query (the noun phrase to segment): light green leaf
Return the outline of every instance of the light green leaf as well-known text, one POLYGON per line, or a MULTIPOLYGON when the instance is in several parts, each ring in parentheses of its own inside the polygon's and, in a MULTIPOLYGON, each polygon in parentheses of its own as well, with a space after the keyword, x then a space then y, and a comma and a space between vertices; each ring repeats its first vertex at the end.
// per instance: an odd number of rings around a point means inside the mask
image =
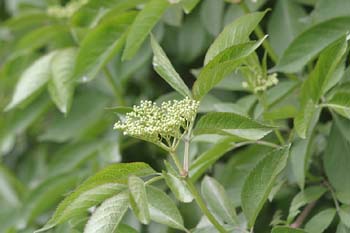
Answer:
POLYGON ((350 228, 350 206, 348 206, 342 205, 344 206, 340 206, 342 207, 340 208, 338 213, 341 221, 346 227, 350 228))
POLYGON ((346 118, 350 119, 350 92, 336 92, 329 101, 322 105, 325 106, 329 107, 335 111, 339 114, 346 118))
POLYGON ((208 92, 224 78, 244 62, 244 59, 248 57, 251 54, 261 45, 265 38, 264 38, 256 42, 250 42, 239 44, 234 45, 225 49, 212 58, 209 63, 204 66, 192 88, 193 93, 196 99, 200 99, 205 96, 208 92))
POLYGON ((151 175, 156 172, 148 165, 144 163, 136 162, 136 163, 115 164, 107 167, 88 179, 82 184, 71 194, 62 201, 58 207, 55 213, 48 223, 43 228, 37 232, 48 230, 56 225, 66 221, 72 217, 85 212, 88 208, 96 205, 108 198, 121 192, 127 188, 128 177, 132 175, 141 176, 151 175))
POLYGON ((73 73, 75 65, 75 61, 77 52, 77 48, 69 48, 62 50, 58 51, 52 59, 51 62, 51 79, 48 86, 51 97, 60 111, 65 114, 67 114, 71 105, 74 89, 73 73))
POLYGON ((319 108, 313 103, 311 99, 309 99, 301 108, 301 109, 297 114, 294 120, 295 129, 299 136, 304 139, 311 133, 313 128, 319 117, 320 112, 320 108, 319 108))
POLYGON ((16 85, 14 93, 10 103, 6 106, 5 111, 7 111, 17 106, 39 91, 47 83, 50 78, 51 71, 50 66, 51 60, 56 53, 55 51, 54 51, 38 59, 24 71, 16 85))
POLYGON ((350 196, 350 185, 348 182, 344 182, 344 177, 346 177, 349 172, 350 160, 350 141, 348 141, 346 137, 338 127, 340 127, 336 124, 333 124, 330 134, 329 134, 327 147, 324 154, 323 161, 325 171, 329 181, 337 193, 348 196, 350 196))
POLYGON ((349 16, 350 6, 350 2, 346 0, 334 0, 330 1, 326 0, 318 0, 314 10, 311 15, 314 20, 314 21, 318 22, 342 16, 349 16))
POLYGON ((271 233, 308 233, 304 231, 304 230, 293 228, 281 226, 280 226, 273 228, 273 229, 271 233))
POLYGON ((182 230, 185 229, 182 217, 179 211, 173 201, 162 191, 156 188, 151 186, 147 186, 146 188, 149 205, 150 215, 152 220, 158 223, 164 224, 170 227, 182 230))
POLYGON ((257 12, 248 14, 240 17, 230 24, 225 27, 224 29, 215 40, 208 50, 206 54, 204 64, 208 64, 213 58, 226 49, 235 45, 243 43, 249 41, 249 36, 264 16, 266 14, 266 10, 265 12, 257 12))
POLYGON ((306 12, 302 6, 294 1, 286 0, 280 0, 276 2, 271 15, 268 22, 268 26, 269 38, 271 42, 271 45, 276 53, 280 56, 292 41, 307 25, 302 19, 307 16, 306 12))
POLYGON ((129 195, 127 191, 123 191, 112 197, 104 201, 94 212, 85 226, 84 233, 114 233, 127 210, 129 206, 129 195))
POLYGON ((132 24, 128 34, 125 47, 122 58, 124 60, 128 60, 132 58, 136 53, 146 38, 158 21, 162 16, 166 10, 170 3, 166 0, 152 0, 148 3, 147 3, 140 13, 139 12, 137 16, 132 24))
POLYGON ((221 157, 227 152, 231 150, 234 146, 234 143, 233 143, 231 138, 221 139, 218 143, 215 144, 209 149, 200 155, 198 157, 191 165, 189 171, 189 175, 190 179, 194 182, 204 174, 207 169, 211 166, 221 157))
MULTIPOLYGON (((239 223, 236 212, 231 200, 230 199, 223 186, 217 181, 213 178, 206 176, 203 180, 201 186, 201 192, 208 206, 212 213, 219 217, 222 221, 234 225, 239 223)), ((235 197, 238 198, 240 197, 235 197)))
POLYGON ((182 202, 187 203, 192 202, 193 198, 192 194, 190 192, 187 187, 185 182, 184 182, 176 176, 175 175, 175 174, 163 172, 163 176, 168 186, 177 199, 182 202))
POLYGON ((191 96, 191 92, 190 91, 179 75, 173 67, 171 63, 167 57, 165 53, 156 40, 152 35, 151 37, 151 43, 154 55, 153 58, 153 66, 157 73, 172 87, 182 95, 186 97, 187 96, 191 96))
POLYGON ((205 115, 199 120, 195 128, 194 133, 197 134, 208 134, 231 135, 236 136, 243 139, 255 140, 259 140, 270 132, 271 132, 272 127, 267 125, 262 124, 250 118, 233 113, 221 112, 213 112, 205 115))
POLYGON ((181 0, 181 4, 186 14, 192 13, 191 12, 197 5, 201 0, 181 0))
POLYGON ((331 223, 335 215, 336 211, 335 209, 331 208, 322 211, 313 216, 306 224, 305 227, 306 232, 311 233, 320 233, 324 232, 331 223))
POLYGON ((145 185, 142 179, 136 176, 130 176, 128 180, 129 194, 130 203, 133 210, 135 214, 140 221, 140 222, 144 224, 148 224, 150 220, 150 213, 148 207, 148 203, 145 185))
POLYGON ((130 13, 125 13, 105 21, 89 32, 81 43, 76 62, 74 74, 74 79, 80 79, 84 81, 88 81, 92 79, 97 75, 101 68, 109 62, 120 50, 124 44, 125 40, 125 33, 129 25, 131 24, 135 17, 135 12, 128 12, 130 13))
POLYGON ((202 23, 206 29, 211 35, 216 36, 218 35, 221 29, 223 22, 223 16, 225 4, 224 1, 220 1, 204 0, 202 4, 201 3, 200 19, 202 23))
POLYGON ((271 71, 278 71, 290 73, 299 71, 312 59, 320 52, 334 41, 344 35, 348 31, 350 30, 350 17, 340 17, 316 25, 307 30, 302 33, 295 39, 293 41, 285 51, 282 56, 276 67, 271 71))
POLYGON ((244 183, 241 195, 242 205, 243 212, 247 218, 249 227, 253 226, 258 215, 268 197, 269 194, 273 187, 275 181, 279 173, 283 170, 286 165, 289 153, 289 146, 282 147, 284 148, 274 150, 266 155, 256 166, 249 174, 244 183))
POLYGON ((290 206, 289 213, 287 220, 288 222, 292 222, 295 217, 300 213, 299 208, 300 208, 305 205, 318 199, 326 192, 325 188, 321 186, 311 186, 313 187, 309 187, 304 190, 300 192, 294 197, 290 206))

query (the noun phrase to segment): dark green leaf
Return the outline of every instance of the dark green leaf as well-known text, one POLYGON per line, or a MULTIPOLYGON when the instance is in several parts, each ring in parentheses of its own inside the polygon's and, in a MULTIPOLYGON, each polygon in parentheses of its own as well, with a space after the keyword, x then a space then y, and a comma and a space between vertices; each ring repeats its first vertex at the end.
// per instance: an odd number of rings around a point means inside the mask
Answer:
POLYGON ((224 78, 244 62, 244 59, 254 52, 261 44, 265 38, 264 38, 257 42, 249 42, 241 44, 236 44, 223 50, 219 53, 215 54, 216 56, 209 61, 204 67, 201 71, 196 81, 193 86, 192 91, 195 98, 199 100, 203 97, 216 85, 224 78))
POLYGON ((81 43, 79 51, 77 57, 74 74, 74 79, 80 79, 84 81, 88 81, 94 78, 97 74, 103 67, 105 65, 118 53, 124 44, 125 40, 125 33, 129 25, 131 24, 135 17, 135 12, 130 12, 119 15, 104 22, 99 25, 88 33, 84 39, 81 43))
POLYGON ((320 52, 334 41, 345 34, 346 32, 350 30, 350 17, 340 17, 316 25, 305 31, 296 38, 285 51, 276 67, 275 66, 274 71, 293 72, 300 71, 303 67, 306 64, 312 59, 320 52))
POLYGON ((245 15, 237 19, 233 22, 225 27, 224 29, 215 40, 208 50, 206 54, 204 64, 208 64, 213 58, 226 49, 235 45, 243 43, 249 41, 249 36, 264 16, 266 14, 266 10, 265 12, 257 12, 245 15))
POLYGON ((273 228, 272 232, 270 233, 308 233, 303 230, 294 228, 286 227, 278 226, 280 227, 277 227, 273 228))
POLYGON ((289 146, 286 146, 280 149, 277 149, 267 154, 256 166, 249 174, 244 183, 241 195, 242 204, 242 208, 244 213, 248 220, 249 227, 253 226, 257 217, 273 187, 273 186, 278 174, 283 170, 286 165, 289 153, 289 146))

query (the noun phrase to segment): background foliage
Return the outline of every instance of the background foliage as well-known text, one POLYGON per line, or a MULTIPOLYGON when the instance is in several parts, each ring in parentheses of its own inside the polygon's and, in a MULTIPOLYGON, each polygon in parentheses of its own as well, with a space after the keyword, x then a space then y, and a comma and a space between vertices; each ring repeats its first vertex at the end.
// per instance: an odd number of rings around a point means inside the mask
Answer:
MULTIPOLYGON (((284 233, 302 232, 315 233, 350 233, 350 184, 348 180, 350 164, 350 77, 348 46, 350 23, 350 0, 259 0, 255 1, 191 0, 85 0, 76 1, 54 0, 2 0, 0 4, 0 57, 1 61, 0 82, 0 150, 0 232, 32 232, 45 226, 49 232, 190 232, 217 232, 192 199, 197 187, 211 214, 229 232, 263 232, 284 233), (141 100, 148 99, 159 102, 190 96, 200 101, 199 114, 191 144, 189 178, 182 179, 169 163, 163 163, 170 158, 164 151, 154 145, 126 136, 112 129, 115 121, 141 100), (160 177, 166 181, 150 179, 150 176, 160 177)), ((178 151, 183 151, 184 144, 180 143, 178 151)))

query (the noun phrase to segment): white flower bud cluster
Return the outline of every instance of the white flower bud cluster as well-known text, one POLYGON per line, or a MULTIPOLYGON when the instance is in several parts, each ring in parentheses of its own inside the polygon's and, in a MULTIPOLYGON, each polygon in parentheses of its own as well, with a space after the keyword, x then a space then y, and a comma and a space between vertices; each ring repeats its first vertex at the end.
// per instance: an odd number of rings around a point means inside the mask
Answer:
POLYGON ((73 1, 69 2, 66 6, 52 6, 47 9, 48 15, 59 18, 69 18, 78 10, 89 1, 87 0, 79 0, 77 1, 73 1))
POLYGON ((151 101, 141 101, 140 106, 133 106, 133 111, 126 114, 126 118, 123 122, 119 121, 114 125, 114 129, 118 129, 123 131, 125 135, 129 135, 141 139, 152 142, 159 145, 161 144, 170 149, 174 149, 174 147, 181 138, 195 118, 199 106, 199 102, 187 97, 181 101, 175 100, 164 102, 159 106, 151 101))
POLYGON ((265 91, 270 87, 278 84, 277 74, 275 73, 268 75, 264 78, 260 76, 252 81, 253 80, 248 80, 251 82, 245 82, 247 81, 242 82, 242 86, 245 88, 249 88, 255 93, 262 91, 265 91))

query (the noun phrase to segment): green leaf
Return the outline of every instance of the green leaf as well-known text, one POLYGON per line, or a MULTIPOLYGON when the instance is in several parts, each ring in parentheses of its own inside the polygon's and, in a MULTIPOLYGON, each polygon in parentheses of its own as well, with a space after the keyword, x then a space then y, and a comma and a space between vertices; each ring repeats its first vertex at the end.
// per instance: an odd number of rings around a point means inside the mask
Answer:
POLYGON ((347 50, 347 41, 345 36, 342 36, 341 38, 333 43, 329 46, 321 53, 315 68, 310 74, 310 75, 304 83, 302 88, 301 97, 302 104, 311 98, 316 105, 319 100, 326 92, 331 87, 337 83, 333 80, 338 78, 335 74, 337 69, 341 64, 344 56, 347 50))
POLYGON ((84 142, 69 144, 67 146, 63 146, 57 151, 53 154, 48 165, 48 170, 50 171, 49 176, 54 176, 72 171, 81 165, 89 159, 94 156, 102 144, 100 141, 92 141, 88 142, 84 142))
POLYGON ((192 194, 190 192, 187 187, 185 182, 184 182, 175 175, 175 174, 163 172, 163 176, 166 182, 166 183, 172 192, 179 201, 186 203, 192 202, 193 198, 192 194))
POLYGON ((302 6, 294 1, 285 0, 281 0, 276 2, 270 18, 269 17, 268 26, 269 38, 271 42, 271 45, 276 53, 280 56, 285 50, 292 41, 300 32, 304 30, 307 24, 301 20, 308 15, 306 13, 302 6))
POLYGON ((133 228, 127 225, 123 224, 119 224, 117 230, 118 233, 138 233, 138 231, 137 231, 133 228))
POLYGON ((21 182, 13 173, 0 163, 0 184, 1 182, 0 191, 0 200, 4 200, 7 203, 14 207, 20 205, 22 197, 26 190, 25 186, 21 183, 21 182))
POLYGON ((311 141, 311 137, 306 138, 308 139, 297 139, 292 145, 289 160, 291 170, 293 177, 296 181, 302 191, 304 189, 306 172, 307 172, 308 162, 309 159, 311 154, 310 147, 311 141))
POLYGON ((350 6, 350 2, 346 0, 334 0, 330 1, 326 0, 319 0, 315 6, 315 8, 311 15, 312 15, 314 21, 318 22, 342 16, 349 16, 350 6))
POLYGON ((331 223, 335 215, 336 211, 336 210, 332 208, 321 211, 314 216, 307 222, 305 226, 305 230, 309 233, 320 233, 324 232, 331 223))
POLYGON ((106 199, 121 192, 127 188, 128 177, 132 175, 139 176, 144 176, 154 174, 155 172, 148 164, 137 162, 136 163, 114 164, 107 167, 88 179, 76 189, 73 193, 68 196, 61 202, 52 218, 50 220, 39 232, 47 230, 57 225, 70 219, 71 217, 79 215, 84 212, 90 207, 94 206, 106 199))
POLYGON ((344 182, 344 177, 349 173, 350 159, 349 155, 350 153, 350 141, 347 140, 346 137, 338 127, 340 127, 336 124, 333 124, 330 134, 329 134, 327 147, 324 154, 323 161, 324 168, 329 181, 337 193, 348 196, 350 196, 350 185, 348 182, 344 182))
POLYGON ((199 100, 203 97, 216 85, 224 78, 244 62, 244 59, 254 52, 262 43, 266 37, 256 42, 250 42, 239 44, 234 45, 225 49, 212 58, 209 63, 204 66, 199 75, 196 81, 193 86, 192 90, 195 98, 199 100))
POLYGON ((94 78, 103 67, 105 65, 119 52, 124 44, 125 40, 126 31, 129 25, 131 24, 135 17, 135 12, 128 12, 130 13, 125 13, 105 21, 89 32, 81 43, 79 51, 77 57, 75 69, 74 74, 74 79, 80 79, 84 81, 88 81, 94 78))
POLYGON ((289 213, 287 220, 289 222, 293 221, 293 219, 300 213, 299 208, 311 202, 315 201, 321 197, 326 191, 325 187, 319 186, 313 186, 305 189, 300 192, 294 197, 290 206, 289 213))
POLYGON ((69 28, 67 26, 59 25, 48 25, 31 31, 20 39, 16 44, 14 53, 18 54, 22 54, 34 51, 50 44, 56 43, 60 41, 67 41, 62 45, 68 45, 73 43, 73 40, 70 34, 69 28))
POLYGON ((94 126, 96 122, 101 121, 102 115, 104 113, 105 109, 104 109, 107 104, 108 98, 105 96, 93 91, 86 90, 85 92, 80 95, 76 96, 73 103, 71 112, 66 116, 61 115, 63 114, 58 113, 52 116, 50 124, 46 127, 44 132, 39 136, 39 140, 46 141, 64 142, 72 139, 76 140, 82 137, 87 136, 86 134, 90 127, 94 126))
POLYGON ((181 0, 181 4, 186 14, 192 13, 191 12, 197 5, 201 0, 181 0))
POLYGON ((244 183, 241 195, 242 205, 243 212, 247 218, 249 227, 253 226, 258 215, 268 197, 268 196, 272 189, 275 181, 279 173, 283 170, 286 165, 289 153, 289 146, 282 147, 284 148, 274 150, 266 155, 256 166, 249 174, 244 183))
POLYGON ((66 174, 57 176, 50 178, 46 180, 33 190, 29 194, 25 199, 24 202, 25 203, 21 212, 23 217, 23 221, 28 224, 35 220, 35 218, 42 214, 46 211, 53 208, 62 198, 62 196, 72 189, 77 183, 80 177, 76 174, 66 174))
POLYGON ((173 67, 171 63, 167 57, 165 53, 156 40, 152 35, 151 38, 151 43, 154 55, 153 58, 153 66, 156 72, 172 87, 183 96, 191 96, 191 93, 187 86, 173 67))
POLYGON ((341 221, 346 227, 350 228, 350 206, 346 206, 345 205, 341 206, 338 213, 341 221))
POLYGON ((329 107, 335 111, 339 114, 346 118, 350 119, 350 92, 336 92, 329 101, 322 105, 325 106, 329 107))
POLYGON ((221 157, 227 152, 231 150, 234 146, 234 143, 233 143, 231 138, 227 138, 221 140, 206 151, 199 155, 197 159, 191 164, 189 171, 189 175, 190 179, 194 182, 195 181, 203 175, 208 168, 212 165, 221 157))
POLYGON ((339 223, 337 229, 336 233, 348 233, 350 232, 350 228, 346 227, 346 225, 342 223, 339 223))
POLYGON ((124 191, 104 201, 93 213, 86 225, 83 233, 114 233, 127 210, 129 206, 129 195, 127 191, 124 191))
POLYGON ((149 205, 150 215, 152 220, 158 223, 163 224, 176 229, 185 230, 184 225, 182 217, 179 211, 173 201, 162 191, 156 188, 151 186, 147 186, 146 188, 149 205))
POLYGON ((304 230, 293 228, 281 226, 280 226, 273 228, 273 229, 271 233, 308 233, 304 231, 304 230))
POLYGON ((58 108, 62 113, 67 114, 71 105, 73 96, 74 88, 75 85, 73 80, 73 75, 77 50, 76 48, 69 48, 62 50, 58 51, 52 59, 51 62, 51 79, 48 86, 51 97, 54 102, 58 108))
POLYGON ((223 16, 225 4, 224 1, 220 1, 204 0, 202 4, 201 3, 200 19, 202 23, 206 29, 211 35, 216 36, 218 35, 221 29, 223 21, 223 16))
POLYGON ((299 71, 312 59, 317 56, 317 54, 333 42, 342 36, 346 34, 346 32, 350 30, 350 17, 340 17, 316 25, 305 31, 301 34, 295 39, 293 41, 285 51, 282 56, 277 65, 272 71, 278 71, 290 73, 299 71))
POLYGON ((135 214, 140 221, 140 222, 144 224, 148 224, 150 220, 150 213, 148 207, 148 203, 145 185, 142 179, 136 176, 130 176, 128 180, 129 194, 130 203, 133 210, 135 214))
POLYGON ((266 13, 266 12, 257 12, 244 15, 237 19, 233 22, 225 27, 224 29, 215 40, 208 50, 206 54, 204 64, 208 64, 213 58, 226 49, 235 45, 243 43, 249 41, 249 36, 255 28, 259 23, 266 13))
POLYGON ((308 100, 302 107, 300 111, 299 111, 294 119, 294 121, 295 129, 299 136, 304 139, 311 133, 314 126, 316 124, 319 117, 320 112, 320 108, 317 107, 312 101, 313 100, 308 100))
POLYGON ((129 32, 127 38, 124 52, 122 58, 124 60, 128 60, 132 58, 136 53, 148 35, 169 6, 169 2, 166 0, 152 0, 148 3, 147 3, 140 13, 139 12, 137 16, 132 24, 129 32))
POLYGON ((50 77, 50 71, 51 73, 50 64, 52 59, 56 52, 54 51, 38 59, 24 71, 16 85, 14 93, 10 103, 6 106, 5 111, 10 110, 17 106, 26 100, 41 89, 49 81, 50 77))
POLYGON ((223 222, 230 224, 238 224, 238 220, 236 212, 234 207, 230 199, 223 186, 217 181, 213 178, 206 176, 202 182, 201 188, 201 192, 208 206, 212 213, 219 217, 223 222))
POLYGON ((195 128, 194 133, 197 134, 210 134, 231 135, 236 136, 240 138, 251 140, 258 140, 262 138, 266 135, 271 132, 271 127, 260 123, 250 118, 233 113, 221 112, 213 112, 205 115, 199 120, 195 128))

